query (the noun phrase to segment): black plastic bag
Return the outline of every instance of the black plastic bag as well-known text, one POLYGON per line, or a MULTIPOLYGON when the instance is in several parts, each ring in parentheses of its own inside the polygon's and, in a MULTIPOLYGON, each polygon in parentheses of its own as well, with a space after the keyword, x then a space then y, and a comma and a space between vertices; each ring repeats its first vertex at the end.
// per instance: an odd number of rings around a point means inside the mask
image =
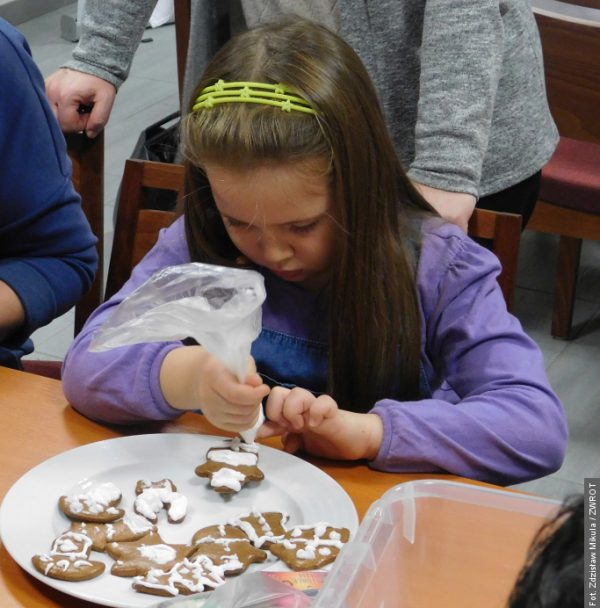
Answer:
POLYGON ((141 133, 134 147, 131 158, 171 163, 175 161, 179 144, 179 134, 180 112, 175 112, 144 129, 141 133))
MULTIPOLYGON (((179 144, 180 111, 177 111, 165 117, 159 121, 145 128, 140 134, 130 157, 136 159, 172 163, 176 161, 179 144)), ((169 190, 152 188, 148 189, 146 207, 150 209, 165 210, 171 211, 175 209, 177 202, 177 194, 169 190)), ((120 197, 121 187, 119 187, 114 212, 113 220, 115 221, 120 197)))

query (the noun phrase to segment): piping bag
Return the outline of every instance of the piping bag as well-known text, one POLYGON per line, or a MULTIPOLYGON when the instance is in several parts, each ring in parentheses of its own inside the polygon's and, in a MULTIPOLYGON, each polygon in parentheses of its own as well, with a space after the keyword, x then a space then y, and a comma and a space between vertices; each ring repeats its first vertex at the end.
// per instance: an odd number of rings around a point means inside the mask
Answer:
MULTIPOLYGON (((245 380, 252 341, 259 335, 262 325, 262 313, 261 306, 266 297, 263 277, 257 271, 197 263, 189 263, 165 268, 155 273, 119 304, 113 313, 92 337, 90 351, 101 351, 142 342, 181 340, 191 337, 224 363, 236 376, 241 383, 245 380)), ((260 406, 258 420, 252 428, 240 433, 245 443, 253 443, 258 429, 264 421, 264 414, 260 406)))

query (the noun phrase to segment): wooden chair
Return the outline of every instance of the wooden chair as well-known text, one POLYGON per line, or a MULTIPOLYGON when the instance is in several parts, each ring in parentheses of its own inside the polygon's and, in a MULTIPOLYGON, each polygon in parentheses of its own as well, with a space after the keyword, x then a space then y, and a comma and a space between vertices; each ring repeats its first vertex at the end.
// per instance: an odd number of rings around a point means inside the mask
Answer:
POLYGON ((492 251, 497 255, 503 269, 497 279, 503 294, 509 311, 513 309, 517 273, 522 221, 522 217, 516 214, 480 209, 476 208, 469 221, 468 232, 470 236, 476 239, 482 239, 490 243, 492 251))
POLYGON ((130 159, 125 163, 110 261, 104 298, 108 299, 117 292, 129 277, 134 266, 139 262, 155 243, 160 229, 169 226, 177 216, 176 212, 147 209, 145 203, 149 188, 157 188, 176 192, 179 199, 183 196, 185 187, 183 165, 130 159))
MULTIPOLYGON (((583 239, 600 240, 600 10, 585 9, 581 15, 597 14, 597 22, 572 17, 583 9, 570 7, 571 17, 534 8, 542 42, 548 98, 552 114, 557 124, 562 139, 552 159, 543 170, 540 197, 528 226, 532 230, 559 236, 558 262, 555 278, 554 303, 551 333, 555 337, 567 339, 572 336, 572 323, 581 249, 583 239)), ((587 1, 574 3, 600 9, 600 2, 587 1)))

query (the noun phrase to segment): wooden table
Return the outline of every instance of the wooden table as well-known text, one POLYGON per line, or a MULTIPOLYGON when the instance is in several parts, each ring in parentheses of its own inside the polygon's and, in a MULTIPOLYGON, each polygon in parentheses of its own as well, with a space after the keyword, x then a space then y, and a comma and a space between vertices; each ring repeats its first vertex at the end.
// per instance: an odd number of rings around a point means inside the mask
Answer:
MULTIPOLYGON (((4 497, 11 486, 28 470, 55 455, 70 449, 96 441, 128 435, 156 432, 181 432, 222 434, 197 414, 186 414, 174 422, 123 428, 109 427, 93 422, 77 413, 67 404, 59 381, 0 367, 0 498, 4 497)), ((390 488, 402 482, 423 478, 440 478, 461 481, 465 479, 446 475, 416 475, 384 473, 372 470, 363 463, 349 463, 329 461, 311 457, 307 459, 339 482, 351 497, 361 520, 371 504, 390 488)), ((97 605, 68 596, 45 585, 24 572, 9 555, 4 547, 0 544, 0 607, 5 608, 28 607, 90 608, 97 605)), ((265 441, 273 447, 282 447, 277 438, 265 441)))

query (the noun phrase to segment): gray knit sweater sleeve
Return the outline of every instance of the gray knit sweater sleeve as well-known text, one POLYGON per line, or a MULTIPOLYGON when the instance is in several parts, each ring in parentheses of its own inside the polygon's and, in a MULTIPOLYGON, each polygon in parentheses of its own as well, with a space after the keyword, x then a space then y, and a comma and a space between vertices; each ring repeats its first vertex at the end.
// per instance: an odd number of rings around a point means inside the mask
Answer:
POLYGON ((415 126, 415 156, 410 168, 410 175, 414 180, 451 191, 464 191, 477 196, 483 161, 488 146, 495 100, 502 66, 503 52, 503 25, 497 1, 477 0, 478 8, 474 10, 474 0, 429 0, 425 5, 422 28, 421 67, 417 122, 415 126))
POLYGON ((84 10, 80 25, 80 40, 73 52, 73 59, 62 66, 71 69, 97 76, 109 82, 118 88, 127 78, 132 61, 157 0, 85 0, 84 10))

